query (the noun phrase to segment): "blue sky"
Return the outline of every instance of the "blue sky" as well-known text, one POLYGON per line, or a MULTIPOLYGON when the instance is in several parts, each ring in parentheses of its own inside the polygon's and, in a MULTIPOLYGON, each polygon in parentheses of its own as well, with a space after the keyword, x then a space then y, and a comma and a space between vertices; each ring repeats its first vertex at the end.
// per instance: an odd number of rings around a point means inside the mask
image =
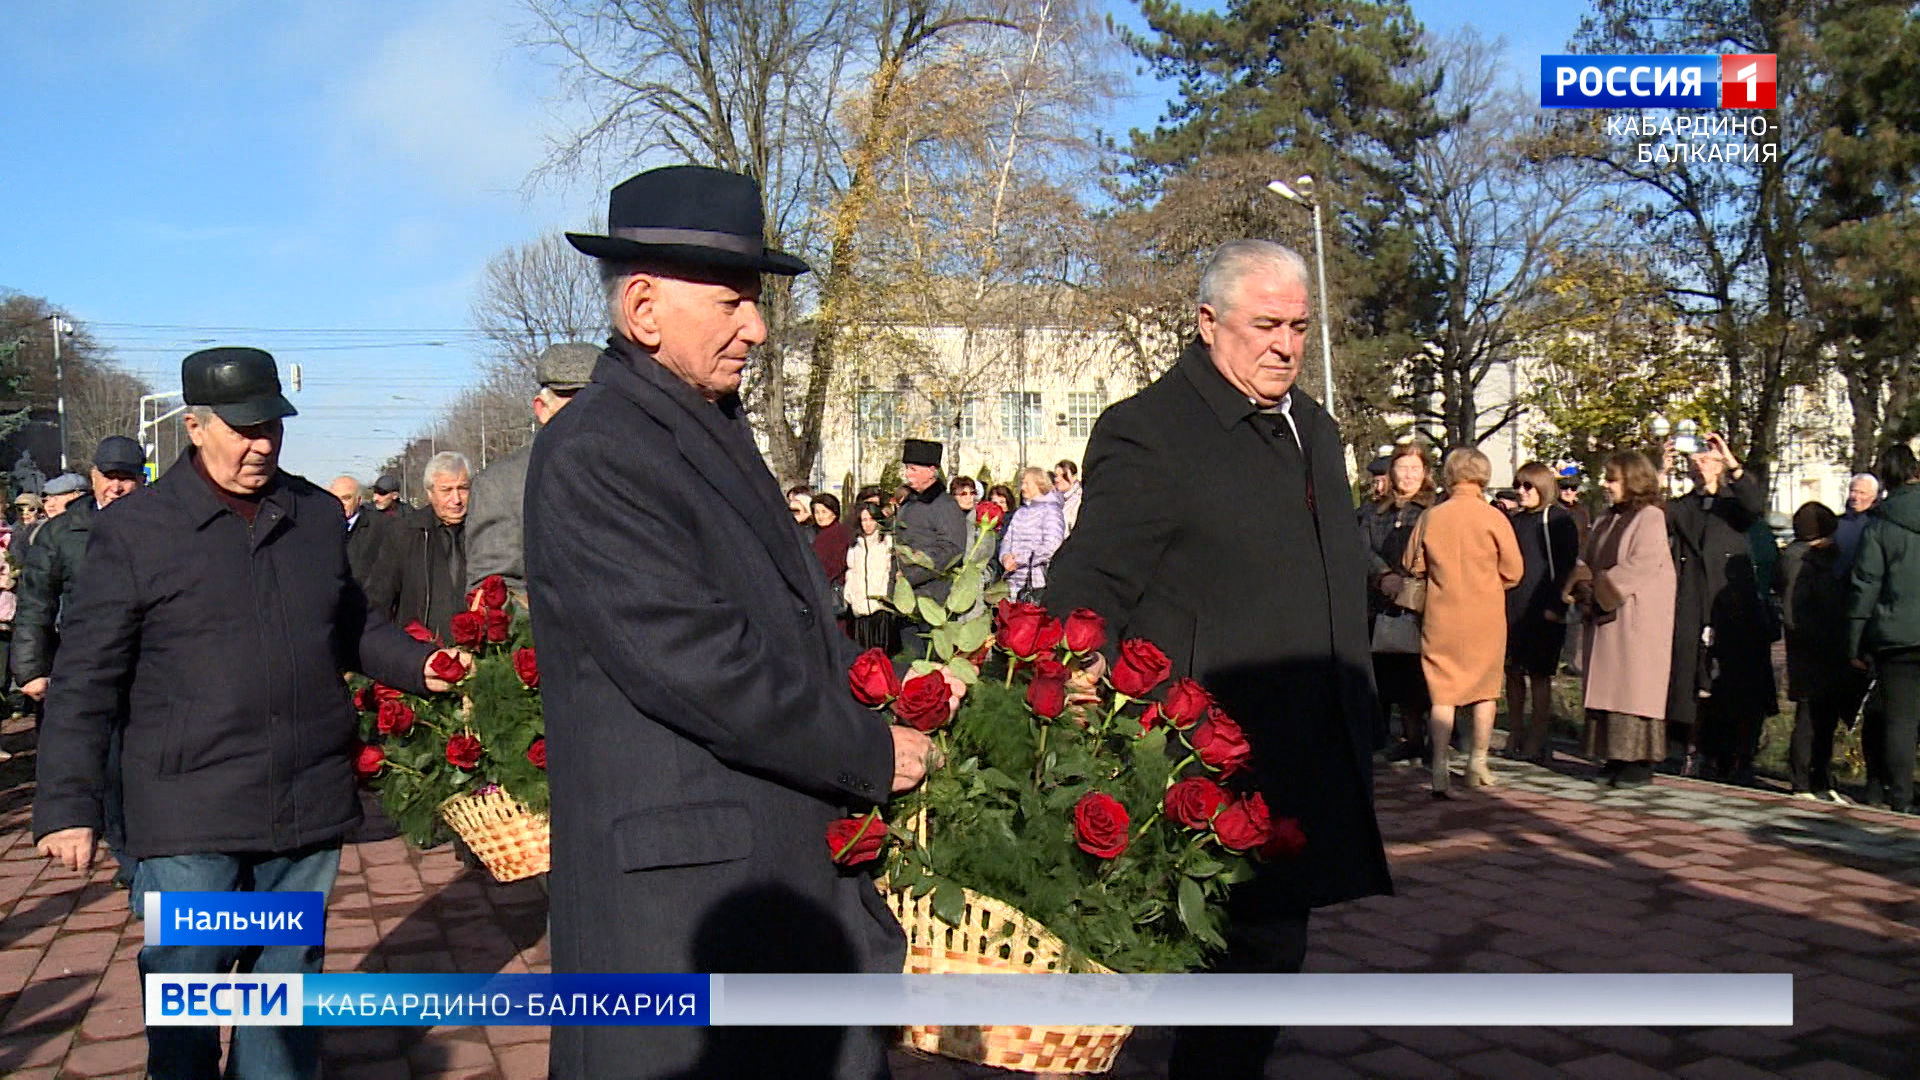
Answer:
MULTIPOLYGON (((525 181, 568 108, 553 98, 554 72, 513 46, 522 11, 514 0, 342 0, 281 5, 224 0, 42 4, 13 0, 0 27, 0 207, 0 285, 61 304, 160 390, 176 388, 179 358, 206 344, 258 344, 303 367, 302 417, 290 423, 285 466, 322 481, 343 470, 365 476, 475 376, 468 310, 488 257, 555 227, 580 227, 604 201, 604 181, 527 191, 525 181)), ((1517 78, 1534 72, 1538 54, 1560 51, 1585 6, 1574 0, 1415 0, 1414 11, 1435 32, 1471 22, 1489 37, 1505 35, 1517 78)), ((1108 122, 1115 129, 1152 123, 1166 92, 1141 78, 1108 122)), ((1139 25, 1130 3, 1108 0, 1118 21, 1139 25)))

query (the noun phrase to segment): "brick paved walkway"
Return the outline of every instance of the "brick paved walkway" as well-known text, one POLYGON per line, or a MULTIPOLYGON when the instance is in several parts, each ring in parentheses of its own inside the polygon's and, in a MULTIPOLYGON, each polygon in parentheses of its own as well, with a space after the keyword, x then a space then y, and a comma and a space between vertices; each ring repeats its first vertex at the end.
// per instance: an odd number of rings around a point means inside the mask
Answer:
MULTIPOLYGON (((1287 1078, 1424 1077, 1739 1080, 1910 1080, 1920 1068, 1920 821, 1668 779, 1640 792, 1606 793, 1566 761, 1561 773, 1499 762, 1505 785, 1488 794, 1439 804, 1426 799, 1418 769, 1382 769, 1379 782, 1381 815, 1401 893, 1316 914, 1309 971, 1793 972, 1797 1023, 1786 1029, 1313 1029, 1283 1037, 1268 1075, 1287 1078)), ((83 886, 34 855, 27 832, 32 735, 0 728, 0 745, 18 755, 0 767, 0 1077, 136 1077, 144 1057, 134 959, 140 930, 103 868, 83 886)), ((349 846, 329 914, 329 971, 545 971, 544 896, 534 885, 497 886, 462 868, 445 848, 421 856, 393 840, 349 846)), ((483 1077, 520 1080, 544 1075, 545 1034, 536 1028, 333 1029, 324 1037, 329 1076, 348 1078, 483 1077)), ((1170 1035, 1150 1028, 1135 1035, 1114 1074, 1124 1080, 1160 1076, 1170 1035)), ((949 1080, 1001 1073, 897 1055, 900 1080, 949 1080)))

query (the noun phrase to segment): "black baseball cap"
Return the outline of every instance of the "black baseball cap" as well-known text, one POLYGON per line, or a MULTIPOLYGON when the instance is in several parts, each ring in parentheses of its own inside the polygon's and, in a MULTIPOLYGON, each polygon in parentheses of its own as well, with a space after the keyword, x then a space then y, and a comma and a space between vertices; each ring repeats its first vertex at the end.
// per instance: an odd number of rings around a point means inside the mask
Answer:
POLYGON ((116 435, 103 438, 93 454, 93 467, 103 474, 145 478, 146 455, 140 445, 129 437, 116 435))
POLYGON ((189 406, 208 406, 231 427, 249 427, 297 414, 297 410, 284 398, 274 358, 264 350, 242 347, 219 347, 194 352, 183 361, 181 380, 183 400, 189 406))

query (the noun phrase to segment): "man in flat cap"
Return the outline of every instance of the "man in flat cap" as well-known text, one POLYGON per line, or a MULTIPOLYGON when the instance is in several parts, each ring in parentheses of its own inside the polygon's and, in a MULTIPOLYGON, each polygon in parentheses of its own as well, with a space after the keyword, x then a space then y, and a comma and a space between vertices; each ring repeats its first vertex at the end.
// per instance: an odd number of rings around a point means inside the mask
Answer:
MULTIPOLYGON (((97 445, 90 468, 90 486, 75 495, 26 549, 17 601, 13 648, 8 662, 24 696, 43 703, 59 640, 62 619, 83 571, 95 516, 145 482, 146 453, 135 441, 124 436, 108 436, 97 445)), ((104 840, 117 865, 115 883, 123 888, 131 886, 133 863, 124 846, 124 812, 119 785, 110 781, 103 793, 104 840)), ((109 773, 117 772, 120 744, 117 731, 109 747, 109 773)))
POLYGON ((69 472, 60 474, 46 482, 43 489, 44 520, 49 521, 60 516, 81 496, 89 491, 87 479, 78 474, 69 472))
POLYGON ((378 513, 390 519, 403 515, 413 508, 401 496, 401 487, 398 477, 391 473, 385 473, 377 478, 370 490, 374 508, 378 513))
MULTIPOLYGON (((532 442, 490 464, 473 479, 466 525, 467 589, 475 588, 489 576, 499 575, 511 591, 524 595, 525 577, 522 515, 528 463, 532 442)), ((542 428, 590 381, 601 350, 589 343, 570 342, 551 345, 541 353, 535 365, 539 387, 531 406, 537 428, 542 428)))
MULTIPOLYGON (((614 334, 588 384, 534 441, 526 484, 526 570, 539 649, 552 797, 551 935, 554 972, 899 972, 905 940, 868 876, 835 866, 825 834, 830 822, 869 809, 922 780, 930 741, 856 704, 846 678, 857 650, 836 625, 828 584, 757 449, 738 392, 751 352, 768 334, 758 308, 762 273, 798 275, 806 263, 766 247, 759 189, 747 176, 689 165, 642 172, 612 190, 608 236, 568 235, 574 246, 599 260, 614 334)), ((885 1076, 885 1044, 877 1030, 570 1026, 553 1028, 550 1072, 560 1080, 612 1077, 885 1076)))
POLYGON ((26 553, 14 627, 14 644, 10 660, 13 674, 24 694, 38 701, 44 698, 58 642, 61 612, 70 604, 86 558, 88 540, 97 514, 144 483, 146 454, 135 441, 124 436, 108 436, 97 445, 90 471, 91 485, 80 490, 60 514, 41 531, 26 553))
MULTIPOLYGON (((110 732, 121 728, 128 850, 136 859, 132 910, 142 912, 147 892, 328 891, 337 872, 342 838, 361 818, 354 768, 358 719, 341 680, 342 671, 360 671, 414 694, 449 688, 431 675, 433 650, 370 614, 348 572, 339 505, 325 490, 278 468, 287 404, 271 356, 257 349, 219 348, 194 353, 183 362, 182 383, 191 448, 152 486, 129 494, 93 521, 88 564, 66 611, 40 738, 33 832, 40 851, 83 875, 91 866, 101 825, 110 732)), ((319 973, 322 947, 148 946, 139 953, 139 971, 145 974, 319 973)), ((231 1077, 310 1077, 318 1074, 316 1028, 241 1026, 233 1034, 224 1073, 231 1077)), ((147 1075, 165 1080, 221 1076, 219 1026, 150 1028, 147 1075)))

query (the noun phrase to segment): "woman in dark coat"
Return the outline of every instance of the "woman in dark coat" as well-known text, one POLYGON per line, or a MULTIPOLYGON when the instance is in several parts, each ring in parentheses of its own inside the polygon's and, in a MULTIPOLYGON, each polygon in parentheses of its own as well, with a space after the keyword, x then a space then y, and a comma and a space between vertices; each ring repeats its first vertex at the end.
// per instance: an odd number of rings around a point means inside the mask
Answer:
POLYGON ((1793 516, 1794 540, 1782 553, 1774 569, 1773 588, 1778 598, 1785 635, 1788 698, 1796 703, 1795 723, 1790 748, 1790 778, 1795 795, 1834 801, 1830 767, 1836 730, 1857 708, 1864 685, 1848 654, 1848 583, 1841 571, 1841 552, 1833 540, 1839 520, 1831 509, 1816 501, 1801 506, 1793 516))
MULTIPOLYGON (((1410 617, 1393 599, 1406 579, 1404 556, 1414 528, 1424 511, 1433 505, 1437 497, 1425 448, 1413 442, 1398 446, 1389 459, 1387 488, 1380 497, 1361 506, 1357 513, 1359 527, 1368 544, 1369 626, 1386 619, 1410 617)), ((1388 725, 1387 709, 1398 707, 1404 737, 1388 751, 1389 760, 1418 760, 1427 758, 1427 728, 1430 700, 1421 664, 1416 635, 1412 651, 1371 653, 1381 708, 1380 725, 1383 735, 1388 725)))
POLYGON ((1574 515, 1559 504, 1559 484, 1552 470, 1539 463, 1528 463, 1515 475, 1521 510, 1511 520, 1526 565, 1521 582, 1507 594, 1508 638, 1508 756, 1545 761, 1553 708, 1553 680, 1558 671, 1567 633, 1565 592, 1580 553, 1580 532, 1574 515), (1533 710, 1530 724, 1525 721, 1529 696, 1533 710))
POLYGON ((1667 515, 1678 586, 1668 721, 1689 726, 1687 772, 1719 779, 1748 779, 1762 723, 1777 707, 1770 653, 1772 625, 1758 585, 1748 531, 1765 511, 1765 490, 1759 478, 1744 470, 1720 435, 1709 433, 1706 447, 1688 456, 1694 490, 1667 506, 1667 515))

